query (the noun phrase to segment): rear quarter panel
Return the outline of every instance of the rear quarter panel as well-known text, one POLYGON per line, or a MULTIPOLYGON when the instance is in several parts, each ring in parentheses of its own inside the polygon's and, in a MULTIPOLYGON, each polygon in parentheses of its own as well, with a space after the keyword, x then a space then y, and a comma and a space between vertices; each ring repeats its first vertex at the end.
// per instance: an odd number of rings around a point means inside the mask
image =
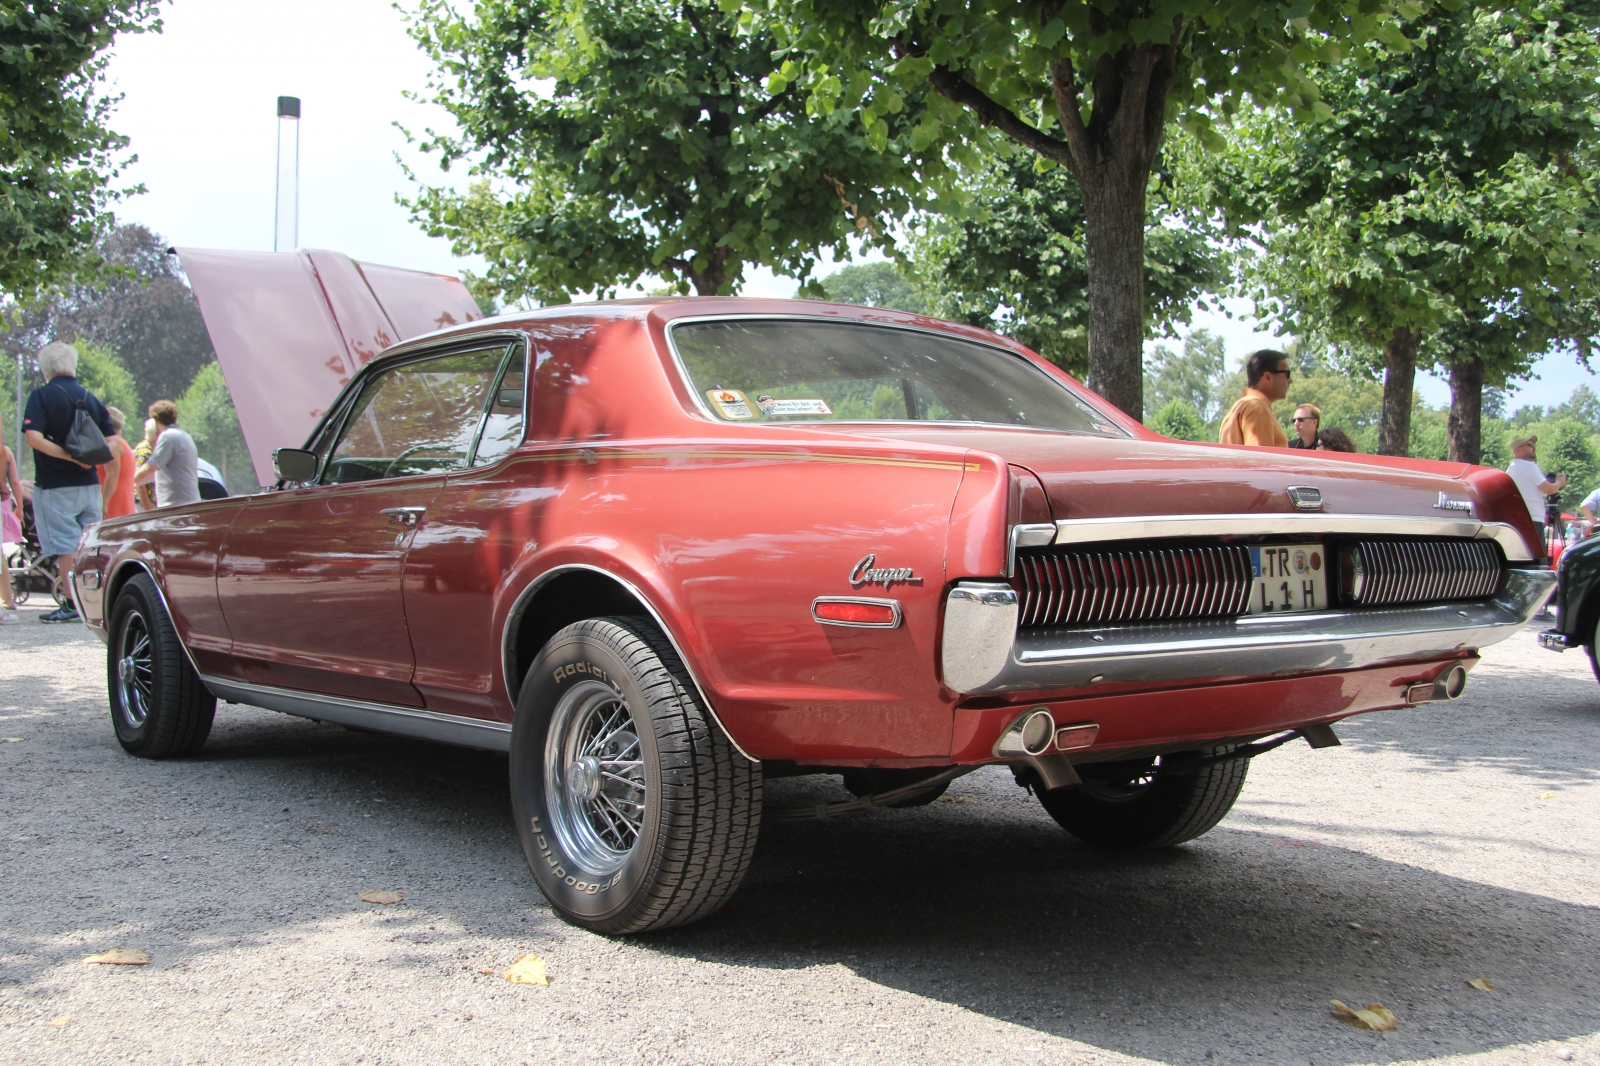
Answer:
MULTIPOLYGON (((599 566, 639 586, 668 623, 723 722, 745 750, 758 758, 897 761, 947 756, 953 713, 936 677, 935 662, 950 513, 967 464, 961 449, 862 440, 798 427, 759 431, 698 418, 687 407, 669 357, 643 322, 616 321, 565 338, 548 336, 537 344, 531 442, 513 461, 521 472, 504 525, 523 541, 501 602, 544 572, 567 563, 599 566), (852 595, 900 600, 905 623, 893 630, 824 626, 811 617, 815 597, 852 595), (868 554, 880 568, 910 568, 914 578, 889 588, 851 584, 850 574, 868 554)), ((517 546, 509 540, 491 556, 517 546)))

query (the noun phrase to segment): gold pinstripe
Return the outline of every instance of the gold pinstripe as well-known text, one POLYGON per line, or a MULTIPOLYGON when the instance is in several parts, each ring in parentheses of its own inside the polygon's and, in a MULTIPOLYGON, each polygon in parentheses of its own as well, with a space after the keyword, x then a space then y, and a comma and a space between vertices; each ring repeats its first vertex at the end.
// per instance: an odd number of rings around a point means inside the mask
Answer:
POLYGON ((590 457, 617 460, 726 459, 783 462, 809 462, 902 467, 974 472, 981 470, 981 464, 973 462, 957 462, 908 458, 886 458, 818 453, 754 451, 750 452, 685 450, 677 451, 644 451, 585 449, 578 451, 519 457, 511 463, 586 462, 590 457))

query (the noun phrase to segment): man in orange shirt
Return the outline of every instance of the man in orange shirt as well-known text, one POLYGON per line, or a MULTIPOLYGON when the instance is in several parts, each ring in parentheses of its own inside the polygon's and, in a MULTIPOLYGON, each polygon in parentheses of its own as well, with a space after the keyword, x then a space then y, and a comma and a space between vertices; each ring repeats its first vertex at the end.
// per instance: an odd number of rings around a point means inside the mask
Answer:
POLYGON ((1273 414, 1271 404, 1286 397, 1292 376, 1287 366, 1287 355, 1276 350, 1258 350, 1247 357, 1245 369, 1249 386, 1222 420, 1219 436, 1220 443, 1285 448, 1288 443, 1287 435, 1273 414))

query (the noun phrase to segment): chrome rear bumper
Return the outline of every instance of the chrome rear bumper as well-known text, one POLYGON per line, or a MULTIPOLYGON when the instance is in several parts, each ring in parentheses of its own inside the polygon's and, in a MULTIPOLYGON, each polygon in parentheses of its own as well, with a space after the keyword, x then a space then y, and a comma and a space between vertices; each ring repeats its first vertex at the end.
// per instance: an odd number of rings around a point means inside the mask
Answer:
POLYGON ((1006 584, 972 582, 957 586, 948 596, 942 649, 942 674, 945 685, 962 694, 985 694, 1055 690, 1115 682, 1134 683, 1329 672, 1463 654, 1504 640, 1526 624, 1546 599, 1557 578, 1551 570, 1512 569, 1502 592, 1492 600, 1430 607, 1347 610, 1160 625, 1118 625, 1089 629, 1056 628, 1017 633, 1017 594, 1006 584))

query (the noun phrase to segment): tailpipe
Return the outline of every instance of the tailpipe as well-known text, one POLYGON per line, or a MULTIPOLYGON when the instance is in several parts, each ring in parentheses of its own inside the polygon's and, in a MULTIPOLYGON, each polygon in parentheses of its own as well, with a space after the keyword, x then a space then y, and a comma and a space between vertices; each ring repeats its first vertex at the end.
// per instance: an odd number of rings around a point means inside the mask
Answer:
POLYGON ((1434 684, 1434 700, 1455 700, 1463 694, 1467 683, 1467 670, 1463 662, 1454 663, 1436 678, 1434 684))
POLYGON ((994 748, 995 755, 1004 758, 1042 755, 1049 750, 1055 738, 1056 728, 1052 713, 1048 708, 1042 706, 1033 708, 1016 718, 1000 737, 994 748))
POLYGON ((1406 690, 1406 703, 1414 705, 1436 701, 1451 701, 1459 698, 1464 692, 1467 682, 1467 667, 1460 661, 1451 664, 1431 682, 1421 682, 1410 685, 1406 690))

